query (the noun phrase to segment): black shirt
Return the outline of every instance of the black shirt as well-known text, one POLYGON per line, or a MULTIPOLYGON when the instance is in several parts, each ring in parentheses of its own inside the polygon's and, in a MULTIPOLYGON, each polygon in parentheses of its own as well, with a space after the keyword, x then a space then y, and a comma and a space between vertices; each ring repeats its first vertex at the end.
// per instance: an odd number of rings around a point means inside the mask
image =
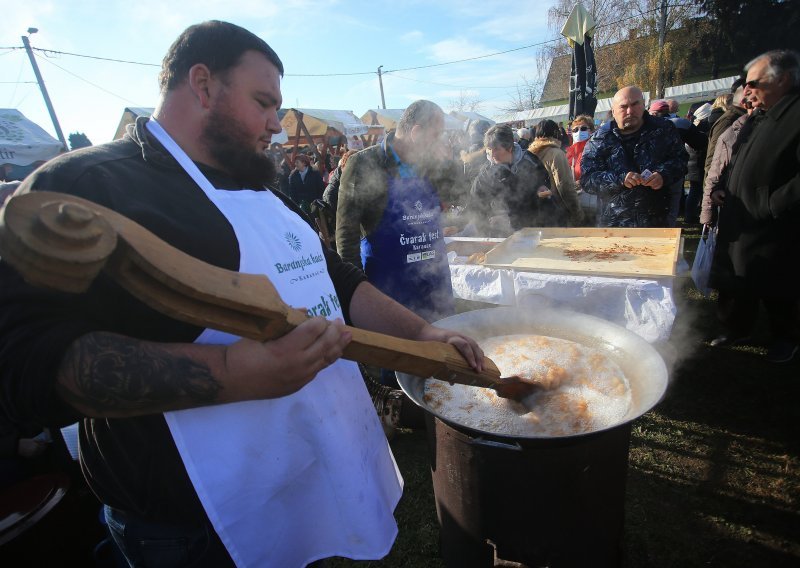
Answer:
MULTIPOLYGON (((149 341, 192 343, 203 329, 171 319, 137 300, 109 278, 101 274, 87 293, 75 295, 49 292, 30 287, 5 263, 0 261, 0 408, 13 423, 30 421, 58 427, 83 418, 55 393, 57 371, 66 349, 80 336, 93 331, 107 331, 149 341)), ((56 191, 84 197, 125 215, 187 254, 219 267, 238 271, 239 251, 233 228, 195 183, 148 133, 141 118, 124 139, 63 155, 43 165, 26 180, 20 191, 56 191)), ((163 522, 196 522, 205 515, 170 435, 162 414, 121 419, 83 419, 80 433, 81 465, 90 487, 103 503, 163 522)), ((354 289, 365 279, 363 273, 323 246, 329 271, 346 317, 354 289)), ((233 190, 241 189, 225 173, 197 164, 214 187, 233 190)), ((275 192, 291 210, 299 213, 297 207, 279 192, 275 192)))

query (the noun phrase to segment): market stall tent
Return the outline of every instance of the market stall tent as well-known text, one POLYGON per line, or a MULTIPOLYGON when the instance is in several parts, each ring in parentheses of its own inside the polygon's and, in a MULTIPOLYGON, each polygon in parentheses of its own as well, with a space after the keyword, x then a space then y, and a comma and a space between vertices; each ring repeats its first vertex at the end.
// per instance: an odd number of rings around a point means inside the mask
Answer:
POLYGON ((19 111, 15 109, 0 109, 0 166, 7 170, 14 168, 26 167, 49 160, 65 150, 59 140, 54 138, 38 125, 28 119, 19 111))
MULTIPOLYGON (((384 127, 387 131, 396 129, 397 124, 400 120, 405 109, 369 109, 361 118, 362 123, 370 125, 379 125, 384 127)), ((464 126, 463 122, 457 118, 445 113, 444 118, 445 123, 444 126, 445 131, 458 131, 463 130, 464 126)))
POLYGON ((476 122, 481 121, 485 121, 494 126, 495 121, 476 112, 468 111, 451 111, 450 114, 464 123, 476 122))
MULTIPOLYGON (((339 146, 346 141, 350 141, 355 137, 361 146, 365 147, 372 144, 384 134, 384 129, 381 125, 373 126, 367 125, 357 118, 352 111, 344 110, 312 109, 293 109, 288 110, 280 122, 288 135, 288 144, 293 147, 293 155, 297 153, 298 147, 302 144, 308 144, 317 157, 322 158, 316 148, 317 144, 322 143, 324 153, 329 145, 339 146)), ((353 146, 351 142, 347 145, 353 146)))

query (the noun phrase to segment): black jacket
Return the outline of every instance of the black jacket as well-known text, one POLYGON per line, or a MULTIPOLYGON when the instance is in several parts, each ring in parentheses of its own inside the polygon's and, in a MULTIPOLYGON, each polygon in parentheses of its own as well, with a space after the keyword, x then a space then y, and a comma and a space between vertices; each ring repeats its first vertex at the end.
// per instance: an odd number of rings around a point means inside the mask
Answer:
POLYGON ((321 174, 309 166, 304 180, 298 171, 294 171, 289 178, 289 197, 308 214, 310 205, 314 200, 322 198, 325 187, 321 174))
POLYGON ((588 142, 583 153, 581 163, 581 186, 588 193, 597 195, 599 199, 598 225, 613 227, 664 227, 669 206, 669 187, 685 175, 688 156, 677 130, 669 120, 651 116, 645 113, 643 125, 636 133, 623 137, 620 133, 615 122, 611 121, 598 130, 588 142), (664 184, 658 191, 644 185, 626 189, 623 182, 629 171, 640 173, 646 169, 661 174, 664 184))
MULTIPOLYGON (((12 424, 31 422, 48 426, 61 426, 81 420, 81 416, 56 393, 56 374, 66 350, 79 337, 89 332, 106 331, 154 342, 192 343, 203 329, 170 318, 142 303, 101 273, 88 292, 81 294, 54 293, 32 288, 4 262, 0 262, 0 409, 12 424)), ((88 199, 123 214, 182 251, 215 266, 231 270, 239 269, 239 246, 232 226, 200 189, 144 127, 146 119, 140 119, 124 139, 64 154, 44 164, 26 179, 19 191, 59 191, 88 199)), ((83 419, 80 431, 81 466, 90 488, 103 503, 161 522, 194 523, 205 516, 161 413, 130 418, 83 419)), ((342 262, 336 254, 323 247, 326 263, 346 315, 354 288, 365 279, 362 272, 342 262)), ((228 175, 198 163, 198 167, 216 188, 240 188, 228 175)), ((298 210, 286 197, 276 193, 292 211, 298 210)))
POLYGON ((718 288, 732 290, 748 290, 760 296, 797 300, 796 282, 800 269, 800 153, 800 92, 796 91, 784 96, 775 106, 764 113, 755 111, 743 125, 733 149, 733 155, 727 170, 727 195, 719 217, 719 236, 712 276, 712 285, 718 288))

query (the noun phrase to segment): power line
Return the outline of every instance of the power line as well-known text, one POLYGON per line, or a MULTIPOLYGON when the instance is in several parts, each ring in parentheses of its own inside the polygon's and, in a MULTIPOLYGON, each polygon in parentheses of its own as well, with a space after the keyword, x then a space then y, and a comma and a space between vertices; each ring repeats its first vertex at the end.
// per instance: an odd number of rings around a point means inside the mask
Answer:
POLYGON ((34 47, 33 50, 41 52, 45 56, 49 57, 48 54, 67 55, 97 60, 129 64, 144 66, 161 67, 161 64, 156 64, 110 58, 80 54, 55 50, 39 48, 34 47))
POLYGON ((110 91, 92 82, 87 80, 64 68, 47 59, 39 59, 50 64, 56 67, 78 79, 113 96, 130 104, 136 107, 137 103, 117 94, 110 91))
MULTIPOLYGON (((501 89, 516 88, 513 86, 468 86, 448 84, 430 81, 426 81, 402 76, 397 74, 393 72, 391 76, 406 80, 417 82, 443 86, 464 89, 501 89)), ((388 74, 390 72, 386 72, 384 75, 388 74)))
MULTIPOLYGON (((541 46, 564 40, 563 36, 548 40, 510 49, 462 59, 426 65, 394 69, 385 71, 384 74, 393 72, 433 68, 478 60, 541 46)), ((161 67, 160 64, 142 62, 95 56, 34 47, 33 50, 41 52, 46 56, 50 54, 65 55, 112 62, 154 67, 161 67)), ((286 77, 325 77, 371 75, 376 74, 375 70, 361 72, 331 73, 316 74, 306 73, 286 73, 286 77)), ((638 14, 596 26, 598 28, 602 28, 616 25, 629 20, 638 19, 647 14, 657 12, 660 8, 654 8, 638 14)), ((6 49, 11 50, 23 48, 11 46, 12 47, 0 47, 0 50, 6 49)), ((687 6, 692 4, 674 4, 669 7, 687 6)))

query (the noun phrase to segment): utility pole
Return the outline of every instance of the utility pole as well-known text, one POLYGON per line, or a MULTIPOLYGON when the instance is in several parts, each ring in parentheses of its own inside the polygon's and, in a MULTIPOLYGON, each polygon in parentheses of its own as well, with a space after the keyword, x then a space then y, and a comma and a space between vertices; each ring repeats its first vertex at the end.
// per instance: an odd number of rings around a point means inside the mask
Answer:
POLYGON ((382 81, 382 77, 381 68, 383 67, 382 65, 378 67, 377 72, 379 81, 381 97, 382 107, 384 109, 386 109, 383 86, 382 81))
MULTIPOLYGON (((67 151, 68 147, 47 91, 33 53, 27 36, 22 36, 21 38, 33 68, 36 78, 45 101, 46 106, 50 115, 57 136, 63 147, 63 151, 67 151)), ((36 33, 39 30, 35 28, 28 28, 28 34, 36 33)))

